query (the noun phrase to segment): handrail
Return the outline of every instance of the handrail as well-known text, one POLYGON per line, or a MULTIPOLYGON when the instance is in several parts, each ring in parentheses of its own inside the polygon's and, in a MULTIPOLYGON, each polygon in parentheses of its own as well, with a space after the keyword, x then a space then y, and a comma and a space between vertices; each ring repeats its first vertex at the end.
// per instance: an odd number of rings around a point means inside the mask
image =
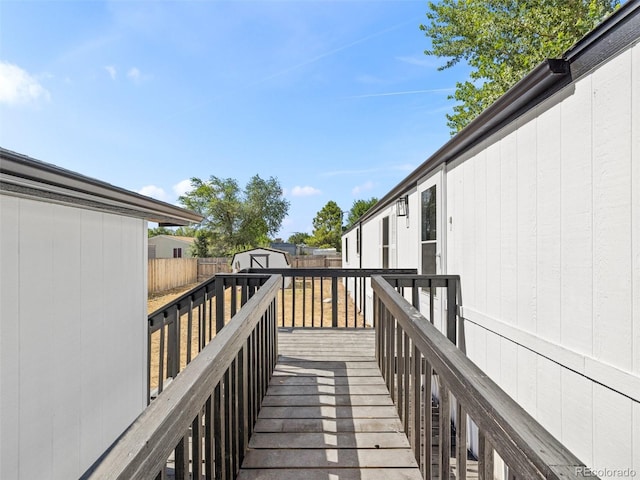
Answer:
POLYGON ((382 276, 374 276, 371 281, 374 292, 374 313, 377 341, 376 354, 382 366, 381 370, 391 390, 404 391, 405 397, 411 399, 412 408, 398 414, 408 413, 407 429, 418 464, 424 458, 422 467, 425 478, 431 478, 431 435, 422 435, 431 431, 431 393, 432 376, 437 379, 439 408, 439 478, 448 478, 451 434, 451 405, 456 405, 457 428, 456 437, 458 478, 465 478, 467 450, 467 414, 479 429, 478 444, 480 478, 493 478, 493 449, 497 452, 517 478, 536 479, 595 479, 583 463, 545 429, 481 370, 460 350, 434 327, 382 276), (490 472, 491 476, 481 476, 490 472))
POLYGON ((369 326, 366 321, 368 317, 367 306, 367 291, 370 291, 369 280, 372 275, 401 275, 416 274, 417 270, 412 268, 404 269, 319 268, 251 268, 241 271, 250 273, 277 274, 282 275, 281 303, 282 307, 279 313, 281 327, 303 326, 301 327, 365 328, 369 326), (286 304, 289 308, 285 309, 286 304))
POLYGON ((238 309, 238 300, 242 306, 270 276, 265 274, 241 275, 217 274, 154 312, 148 316, 147 403, 155 396, 151 387, 157 387, 157 394, 162 393, 166 381, 175 377, 185 365, 189 363, 224 326, 226 321, 234 315, 238 309), (225 299, 224 291, 231 289, 230 299, 225 299))
POLYGON ((83 475, 82 479, 154 479, 160 476, 171 453, 175 449, 176 478, 189 478, 189 451, 191 448, 191 469, 193 478, 201 478, 203 460, 209 479, 215 469, 216 478, 234 478, 241 465, 248 442, 277 357, 276 344, 275 306, 281 278, 274 274, 260 289, 189 365, 144 411, 106 453, 83 475))

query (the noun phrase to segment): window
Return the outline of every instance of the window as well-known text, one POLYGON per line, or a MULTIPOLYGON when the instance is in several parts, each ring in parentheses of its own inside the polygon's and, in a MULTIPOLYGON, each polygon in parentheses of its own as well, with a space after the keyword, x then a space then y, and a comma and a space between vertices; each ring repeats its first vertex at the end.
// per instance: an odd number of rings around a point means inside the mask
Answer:
POLYGON ((421 197, 421 230, 422 252, 422 274, 437 274, 436 258, 437 252, 437 215, 436 192, 436 187, 435 185, 422 192, 421 197))
POLYGON ((173 248, 173 258, 182 258, 182 248, 173 248))
POLYGON ((356 231, 356 255, 359 255, 360 253, 360 228, 357 228, 356 231))
POLYGON ((345 262, 348 263, 349 261, 349 246, 348 237, 345 237, 344 249, 345 257, 345 262))
POLYGON ((389 268, 389 216, 382 218, 382 268, 389 268))

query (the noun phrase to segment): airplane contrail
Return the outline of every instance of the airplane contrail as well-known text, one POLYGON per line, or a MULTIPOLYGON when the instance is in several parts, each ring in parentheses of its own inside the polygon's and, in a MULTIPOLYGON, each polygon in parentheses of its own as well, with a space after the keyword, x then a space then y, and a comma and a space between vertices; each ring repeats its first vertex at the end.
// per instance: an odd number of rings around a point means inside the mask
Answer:
POLYGON ((369 94, 357 95, 345 97, 346 98, 358 98, 381 97, 388 96, 405 95, 427 93, 435 93, 452 92, 456 89, 452 88, 442 88, 438 89, 430 89, 420 90, 404 91, 390 92, 369 94))

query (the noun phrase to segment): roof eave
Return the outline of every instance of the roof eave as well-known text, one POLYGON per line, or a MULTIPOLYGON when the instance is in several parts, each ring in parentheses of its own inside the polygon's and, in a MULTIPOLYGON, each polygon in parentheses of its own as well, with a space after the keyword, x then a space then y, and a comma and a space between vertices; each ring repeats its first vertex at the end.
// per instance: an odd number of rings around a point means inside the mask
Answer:
POLYGON ((15 152, 0 148, 0 189, 3 193, 93 209, 119 213, 156 222, 163 226, 180 226, 201 222, 203 217, 196 213, 89 177, 49 164, 15 152))

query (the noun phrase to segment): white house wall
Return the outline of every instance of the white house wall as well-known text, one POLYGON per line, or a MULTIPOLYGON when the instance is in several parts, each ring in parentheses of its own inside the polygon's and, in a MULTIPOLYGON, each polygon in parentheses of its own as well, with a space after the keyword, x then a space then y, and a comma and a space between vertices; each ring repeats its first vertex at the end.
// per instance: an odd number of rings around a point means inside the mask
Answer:
POLYGON ((598 468, 633 468, 640 474, 640 47, 636 45, 558 94, 460 160, 449 165, 447 173, 447 218, 452 218, 452 228, 447 233, 447 273, 460 274, 467 354, 586 464, 598 468))
POLYGON ((146 406, 146 231, 146 221, 14 197, 0 196, 0 262, 2 266, 0 278, 0 407, 0 479, 61 479, 78 478, 126 428, 146 406))
POLYGON ((156 254, 155 258, 173 258, 174 256, 173 252, 175 248, 182 248, 182 258, 186 258, 191 257, 191 250, 192 244, 179 239, 173 239, 169 237, 162 236, 158 236, 152 239, 149 239, 149 244, 152 244, 156 246, 156 254))

